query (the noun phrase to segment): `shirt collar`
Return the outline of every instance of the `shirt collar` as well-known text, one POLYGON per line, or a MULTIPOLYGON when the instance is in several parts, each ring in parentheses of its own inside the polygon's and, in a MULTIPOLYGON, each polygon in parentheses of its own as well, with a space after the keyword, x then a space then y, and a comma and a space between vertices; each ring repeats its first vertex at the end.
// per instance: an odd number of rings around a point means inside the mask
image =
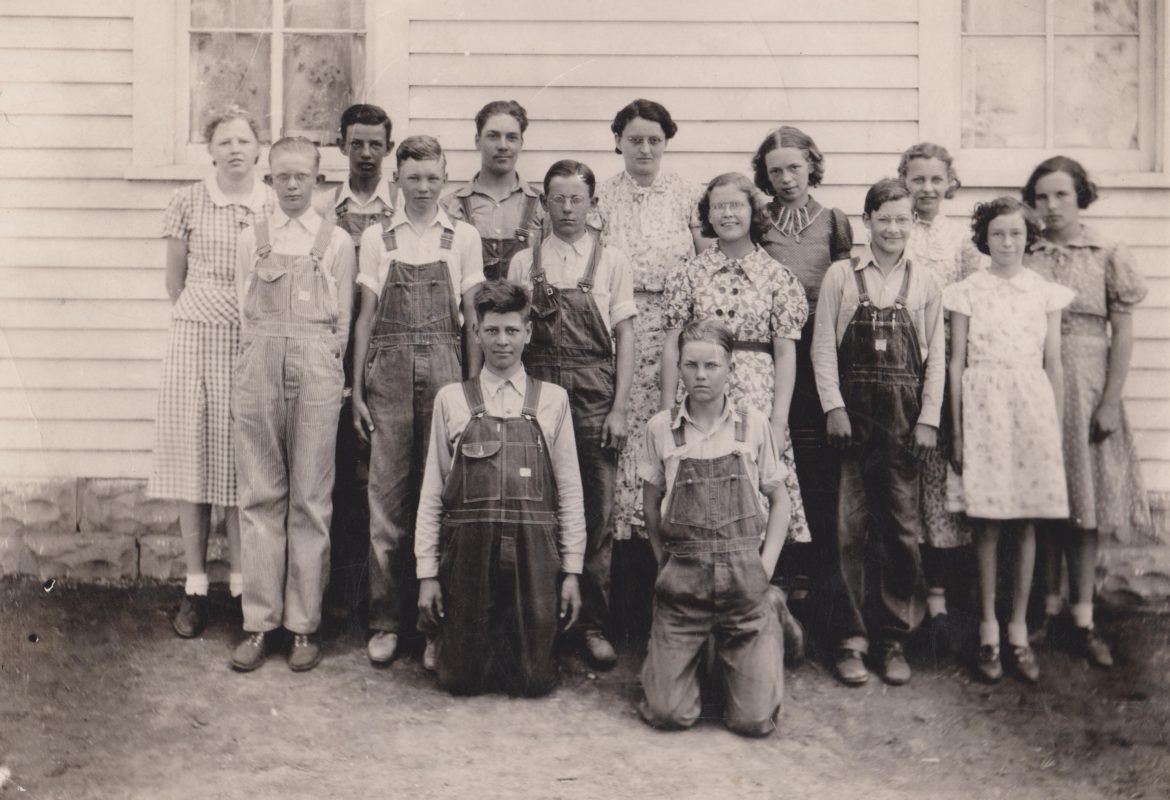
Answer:
POLYGON ((299 224, 311 234, 316 235, 322 223, 322 219, 311 206, 302 214, 295 218, 290 218, 278 205, 271 214, 271 224, 273 229, 280 229, 292 224, 299 224))
MULTIPOLYGON (((460 197, 469 197, 476 193, 482 194, 486 196, 490 196, 487 192, 481 189, 479 181, 480 174, 478 171, 473 178, 466 184, 455 192, 455 196, 460 197)), ((539 194, 515 172, 514 175, 514 183, 509 191, 509 195, 518 191, 529 197, 539 198, 539 194)))
MULTIPOLYGON (((438 225, 446 229, 454 230, 454 225, 446 211, 441 204, 438 207, 436 215, 426 227, 429 228, 438 225)), ((410 220, 406 212, 404 211, 400 214, 396 214, 393 221, 392 228, 397 228, 403 225, 409 225, 413 228, 417 227, 410 220)), ((423 230, 417 230, 421 234, 423 230)))
POLYGON ((376 200, 380 200, 387 209, 393 205, 389 192, 389 180, 379 180, 369 202, 363 202, 353 194, 348 178, 342 182, 334 207, 338 208, 342 206, 350 199, 354 200, 355 205, 362 206, 368 205, 376 200))
MULTIPOLYGON (((694 420, 689 411, 688 403, 685 399, 680 407, 680 411, 674 418, 671 423, 671 429, 678 429, 682 426, 684 419, 690 423, 692 427, 696 427, 694 420)), ((725 389, 723 400, 724 405, 716 425, 712 430, 721 426, 730 418, 733 411, 733 406, 725 389)))
POLYGON ((587 232, 572 243, 566 242, 555 235, 551 235, 544 241, 549 245, 553 252, 565 259, 569 258, 571 253, 582 259, 586 259, 591 255, 593 247, 593 236, 587 232))
POLYGON ((486 367, 480 371, 479 378, 484 397, 494 397, 504 385, 511 384, 516 391, 523 395, 526 387, 526 372, 522 362, 518 362, 515 370, 509 377, 500 377, 486 367))
POLYGON ((257 213, 262 213, 268 196, 269 187, 261 180, 255 178, 251 194, 243 200, 235 200, 228 197, 220 188, 213 174, 205 179, 204 183, 212 203, 217 206, 221 207, 239 204, 247 207, 257 213))
MULTIPOLYGON (((862 271, 866 268, 872 265, 875 269, 879 269, 876 258, 873 253, 871 245, 867 244, 863 250, 857 264, 854 268, 855 271, 862 271)), ((902 256, 891 271, 891 273, 905 266, 907 262, 907 258, 904 250, 902 256)))

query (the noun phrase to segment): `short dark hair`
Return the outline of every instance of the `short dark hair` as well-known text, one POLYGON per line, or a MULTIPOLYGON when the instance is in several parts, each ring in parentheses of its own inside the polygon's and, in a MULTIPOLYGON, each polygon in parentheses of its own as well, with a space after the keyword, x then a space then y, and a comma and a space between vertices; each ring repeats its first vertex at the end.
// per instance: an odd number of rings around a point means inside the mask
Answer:
POLYGON ((765 217, 767 200, 746 176, 738 172, 720 174, 708 183, 698 202, 698 214, 701 225, 701 235, 707 238, 718 238, 710 219, 710 193, 719 186, 734 186, 746 195, 751 211, 750 236, 753 243, 759 243, 768 224, 765 217))
POLYGON ((972 240, 980 253, 990 255, 987 239, 989 225, 996 217, 1020 213, 1025 223, 1027 234, 1027 247, 1030 248, 1040 237, 1040 222, 1034 210, 1019 200, 1009 196, 1002 196, 986 203, 977 203, 974 208, 971 225, 972 233, 972 240))
POLYGON ((391 141, 392 123, 385 110, 376 105, 368 104, 354 104, 345 109, 340 118, 340 141, 345 144, 348 129, 356 124, 376 126, 385 126, 387 147, 391 141))
POLYGON ((489 102, 481 108, 474 118, 477 136, 481 134, 484 126, 490 117, 501 114, 513 117, 519 125, 521 134, 525 132, 529 123, 527 113, 523 106, 513 100, 499 100, 489 102))
POLYGON ((937 159, 946 166, 948 178, 948 185, 943 197, 947 199, 953 198, 956 191, 962 185, 953 165, 954 159, 945 147, 929 142, 923 142, 911 146, 904 151, 901 157, 898 168, 898 176, 905 181, 910 161, 917 159, 937 159))
POLYGON ((591 199, 595 194, 596 179, 592 170, 585 163, 570 159, 564 159, 554 163, 545 174, 543 184, 545 197, 549 195, 551 180, 556 177, 580 177, 588 186, 591 199))
POLYGON ((406 138, 401 142, 396 150, 396 164, 400 167, 404 161, 411 160, 423 161, 430 160, 437 160, 445 164, 445 157, 439 141, 433 137, 425 135, 415 135, 406 138))
POLYGON ((273 143, 270 149, 268 158, 270 166, 273 158, 281 152, 287 151, 304 153, 313 156, 317 169, 320 165, 320 151, 312 141, 303 136, 286 136, 273 143))
POLYGON ((519 312, 522 318, 528 320, 531 304, 528 290, 518 283, 502 279, 483 282, 475 291, 474 303, 477 319, 481 321, 487 313, 493 312, 502 314, 519 312))
POLYGON ((784 125, 772 130, 766 136, 759 146, 751 161, 756 186, 769 195, 774 195, 774 190, 768 177, 766 157, 772 151, 781 148, 794 148, 802 151, 809 166, 809 175, 808 182, 810 187, 818 187, 824 178, 823 155, 812 138, 796 127, 784 125))
POLYGON ((727 326, 713 318, 700 318, 686 324, 680 332, 678 342, 679 358, 681 362, 683 349, 686 343, 704 341, 713 343, 725 350, 730 361, 732 355, 734 339, 734 334, 727 326))
POLYGON ((1034 169, 1022 191, 1023 200, 1030 206, 1035 207, 1035 193, 1036 185, 1041 178, 1056 172, 1064 172, 1072 178, 1076 192, 1078 207, 1083 210, 1098 199, 1097 186, 1089 178, 1086 170, 1079 162, 1066 156, 1058 155, 1042 162, 1034 169))
POLYGON ((887 202, 911 198, 911 194, 905 183, 901 179, 885 178, 874 183, 866 193, 863 209, 864 215, 869 215, 876 211, 887 202))
MULTIPOLYGON (((663 105, 654 101, 639 98, 632 101, 617 112, 611 124, 611 130, 615 135, 620 137, 623 133, 626 126, 635 118, 640 118, 659 124, 667 140, 672 139, 676 134, 678 129, 669 112, 663 105)), ((620 155, 620 149, 615 148, 620 155)))

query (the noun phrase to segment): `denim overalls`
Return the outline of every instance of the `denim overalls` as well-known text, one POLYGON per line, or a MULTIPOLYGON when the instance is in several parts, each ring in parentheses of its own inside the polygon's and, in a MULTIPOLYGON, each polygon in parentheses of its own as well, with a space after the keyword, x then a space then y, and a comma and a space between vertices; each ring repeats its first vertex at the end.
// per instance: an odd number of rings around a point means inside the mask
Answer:
POLYGON ((854 258, 851 270, 858 289, 859 304, 838 346, 840 388, 853 433, 853 444, 841 457, 838 497, 836 600, 832 612, 832 631, 841 646, 867 653, 865 563, 871 546, 878 551, 878 592, 881 604, 872 622, 880 626, 883 640, 904 641, 923 618, 925 589, 918 543, 921 531, 920 503, 920 464, 911 451, 909 441, 920 412, 924 369, 917 334, 907 306, 912 264, 906 261, 904 278, 893 307, 874 307, 854 258), (870 544, 869 532, 872 523, 877 541, 870 544))
POLYGON ((369 577, 370 585, 369 626, 374 631, 399 632, 404 612, 410 620, 417 595, 411 542, 434 402, 439 387, 462 379, 459 309, 446 260, 454 240, 454 229, 442 229, 439 260, 417 265, 404 263, 393 257, 397 247, 395 230, 386 223, 382 241, 390 262, 376 314, 365 378, 366 398, 373 424, 369 481, 370 531, 369 577))
POLYGON ((334 229, 322 222, 309 256, 272 253, 267 219, 255 226, 258 262, 248 279, 242 311, 246 329, 241 353, 234 368, 232 406, 240 487, 240 512, 244 583, 243 596, 244 629, 249 632, 270 631, 282 625, 293 633, 308 634, 318 631, 322 597, 329 571, 329 540, 337 422, 343 390, 342 352, 339 338, 337 285, 321 265, 334 229))
POLYGON ((461 384, 472 416, 456 445, 452 467, 442 491, 444 514, 440 537, 439 579, 446 611, 436 638, 436 667, 439 683, 455 694, 473 694, 499 687, 511 694, 531 696, 548 693, 558 681, 554 647, 558 629, 558 494, 548 448, 536 417, 542 383, 529 376, 520 417, 506 418, 487 415, 478 378, 461 384))
MULTIPOLYGON (((527 195, 521 218, 521 226, 516 229, 512 238, 492 238, 480 231, 482 243, 483 270, 487 281, 507 278, 510 262, 515 253, 530 246, 534 237, 539 241, 540 229, 534 226, 539 207, 539 198, 527 195)), ((464 220, 470 224, 474 224, 471 210, 470 195, 460 196, 460 205, 464 220)))
MULTIPOLYGON (((724 686, 726 723, 733 731, 760 736, 774 730, 783 698, 782 642, 774 609, 768 598, 769 580, 760 557, 760 534, 767 524, 745 465, 746 453, 738 450, 713 459, 682 458, 662 520, 663 549, 668 554, 655 583, 653 620, 649 646, 641 674, 644 696, 638 711, 649 724, 662 727, 688 727, 698 719, 701 707, 698 671, 707 639, 712 638, 724 686)), ((686 445, 686 420, 676 426, 681 408, 675 407, 672 418, 672 432, 675 451, 686 445)), ((740 446, 746 442, 747 420, 745 411, 735 411, 735 440, 740 446)))
POLYGON ((585 270, 575 289, 559 289, 548 282, 541 264, 541 246, 532 247, 532 336, 522 355, 527 373, 533 376, 562 386, 569 396, 583 488, 587 535, 587 542, 581 583, 582 607, 580 626, 583 632, 604 630, 608 616, 613 533, 612 520, 617 478, 619 450, 601 447, 603 422, 614 404, 615 374, 613 343, 592 294, 596 272, 603 250, 597 234, 592 232, 593 248, 585 270))

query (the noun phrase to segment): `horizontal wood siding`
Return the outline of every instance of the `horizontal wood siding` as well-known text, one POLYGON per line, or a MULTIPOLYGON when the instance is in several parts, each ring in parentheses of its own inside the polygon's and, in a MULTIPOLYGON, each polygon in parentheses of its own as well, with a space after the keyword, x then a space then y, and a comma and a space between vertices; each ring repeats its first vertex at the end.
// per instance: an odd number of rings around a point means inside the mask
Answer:
MULTIPOLYGON (((666 157, 668 166, 697 184, 722 171, 749 171, 750 155, 766 131, 785 122, 812 133, 826 155, 826 178, 816 197, 849 213, 862 240, 861 205, 867 184, 895 172, 900 151, 919 138, 919 0, 736 0, 713 7, 708 0, 596 0, 577 4, 511 0, 488 4, 436 0, 411 3, 391 99, 383 100, 395 121, 395 139, 414 133, 436 134, 447 148, 452 182, 466 181, 478 166, 472 115, 489 99, 516 98, 532 117, 520 170, 535 181, 555 159, 582 158, 604 179, 622 169, 608 125, 617 109, 636 96, 663 101, 680 125, 666 157)), ((0 475, 145 476, 149 472, 158 377, 170 311, 163 287, 164 242, 157 239, 162 211, 178 183, 124 179, 132 165, 134 0, 0 0, 0 327, 0 475)), ((1170 490, 1170 190, 1107 188, 1087 216, 1102 232, 1131 246, 1151 293, 1134 318, 1137 338, 1126 394, 1151 490, 1170 490)), ((1018 186, 963 188, 946 211, 963 220, 975 202, 1018 190, 1018 186)), ((399 13, 404 3, 370 0, 376 14, 399 13)))

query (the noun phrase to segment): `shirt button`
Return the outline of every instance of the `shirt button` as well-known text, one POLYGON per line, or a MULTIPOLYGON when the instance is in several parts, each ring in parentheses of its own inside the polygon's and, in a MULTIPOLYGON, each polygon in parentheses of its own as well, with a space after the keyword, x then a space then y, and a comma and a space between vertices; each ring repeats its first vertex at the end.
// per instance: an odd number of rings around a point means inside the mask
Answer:
POLYGON ((732 288, 731 293, 733 295, 738 295, 740 289, 736 288, 732 288))
POLYGON ((728 317, 732 319, 735 315, 735 311, 731 309, 728 313, 728 317))
POLYGON ((715 312, 716 316, 723 316, 724 313, 722 309, 716 309, 715 312))

